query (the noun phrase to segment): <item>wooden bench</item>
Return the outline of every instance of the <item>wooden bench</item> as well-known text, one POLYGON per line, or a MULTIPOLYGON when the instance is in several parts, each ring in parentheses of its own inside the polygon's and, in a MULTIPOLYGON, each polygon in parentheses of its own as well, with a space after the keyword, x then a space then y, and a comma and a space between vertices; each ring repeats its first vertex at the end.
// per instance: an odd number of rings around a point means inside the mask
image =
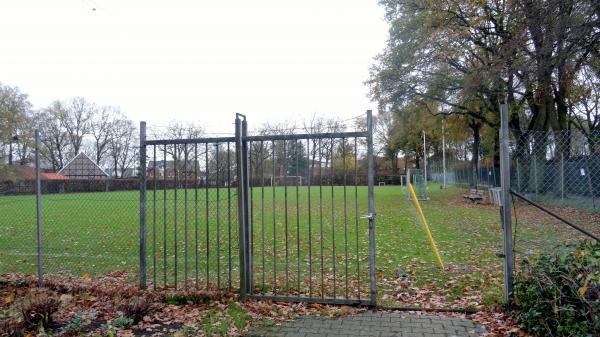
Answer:
POLYGON ((464 199, 469 200, 473 203, 479 203, 484 201, 485 199, 484 193, 486 193, 482 190, 470 189, 469 194, 463 195, 464 199))

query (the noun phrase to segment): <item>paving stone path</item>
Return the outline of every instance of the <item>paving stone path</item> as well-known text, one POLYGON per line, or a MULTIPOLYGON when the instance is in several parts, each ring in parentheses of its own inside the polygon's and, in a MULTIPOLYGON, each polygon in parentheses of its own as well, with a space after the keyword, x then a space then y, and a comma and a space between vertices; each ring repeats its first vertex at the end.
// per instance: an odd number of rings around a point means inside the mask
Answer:
POLYGON ((486 331, 484 327, 468 319, 431 316, 420 316, 412 314, 367 311, 359 314, 331 319, 309 316, 304 317, 275 326, 254 329, 247 335, 255 337, 261 336, 288 337, 317 337, 369 336, 382 337, 392 336, 407 337, 473 337, 484 336, 486 331))

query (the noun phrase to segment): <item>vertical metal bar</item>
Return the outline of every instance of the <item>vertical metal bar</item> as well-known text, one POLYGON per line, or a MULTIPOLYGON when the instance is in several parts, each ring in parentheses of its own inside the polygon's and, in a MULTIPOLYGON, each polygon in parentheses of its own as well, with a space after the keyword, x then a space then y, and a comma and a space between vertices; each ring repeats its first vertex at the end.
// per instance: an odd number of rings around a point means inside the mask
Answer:
POLYGON ((153 286, 155 290, 157 286, 156 268, 157 262, 156 249, 157 251, 156 228, 156 193, 157 187, 156 166, 156 162, 157 158, 156 153, 156 145, 153 146, 153 254, 153 286))
POLYGON ((236 151, 237 186, 238 200, 238 212, 239 234, 238 236, 239 240, 239 254, 240 264, 239 268, 240 276, 240 300, 244 301, 247 295, 245 282, 246 280, 245 274, 247 270, 245 264, 245 250, 244 246, 245 244, 243 232, 244 232, 244 216, 243 197, 244 190, 243 186, 244 182, 244 172, 242 163, 243 159, 242 148, 242 131, 240 114, 236 114, 235 125, 236 151))
POLYGON ((331 202, 331 217, 332 239, 332 255, 333 277, 333 298, 336 298, 337 283, 336 276, 336 255, 335 226, 334 187, 334 150, 335 142, 333 138, 331 138, 330 153, 330 164, 331 202))
POLYGON ((319 215, 320 237, 320 251, 321 273, 321 296, 323 299, 325 295, 324 272, 325 265, 324 260, 324 242, 323 219, 323 188, 322 158, 323 154, 322 147, 322 139, 320 138, 318 139, 319 157, 319 215))
POLYGON ((178 205, 178 183, 177 160, 178 160, 177 156, 178 146, 177 144, 173 144, 174 152, 173 150, 174 164, 174 224, 174 281, 175 289, 178 289, 178 244, 177 240, 178 234, 177 236, 178 227, 177 229, 178 217, 177 211, 178 205))
POLYGON ((209 152, 208 143, 205 143, 205 167, 206 165, 205 174, 205 209, 206 217, 205 236, 206 242, 206 267, 205 272, 206 280, 206 289, 208 290, 210 287, 210 227, 209 200, 209 152))
POLYGON ((513 277, 514 267, 512 233, 512 213, 510 189, 509 145, 508 124, 508 107, 506 103, 502 103, 500 107, 501 116, 500 143, 501 183, 503 192, 502 199, 502 209, 501 209, 503 228, 504 256, 504 293, 505 301, 510 307, 514 294, 513 277))
POLYGON ((198 184, 199 172, 198 149, 198 144, 194 144, 194 167, 195 175, 194 198, 195 220, 195 231, 194 235, 195 243, 195 288, 198 289, 199 287, 199 221, 198 184))
POLYGON ((187 291, 188 283, 188 194, 187 177, 188 155, 187 144, 184 144, 184 287, 187 291))
POLYGON ((286 269, 285 271, 286 293, 289 294, 289 261, 288 238, 288 204, 287 167, 287 143, 285 139, 283 141, 283 153, 284 161, 283 165, 284 171, 284 210, 285 232, 285 259, 286 269))
POLYGON ((344 214, 344 239, 345 261, 345 297, 347 298, 349 297, 348 282, 348 274, 349 270, 348 265, 348 239, 347 216, 347 179, 346 156, 346 139, 342 136, 342 147, 343 169, 343 192, 344 206, 343 210, 344 214))
POLYGON ((263 140, 260 143, 261 150, 260 151, 261 160, 260 158, 261 168, 261 224, 262 228, 261 232, 262 236, 261 242, 262 248, 261 246, 262 254, 262 288, 264 292, 265 286, 265 251, 266 253, 265 246, 265 200, 264 177, 264 166, 265 158, 263 154, 264 147, 263 140))
POLYGON ((297 139, 295 142, 296 175, 296 220, 296 235, 297 243, 296 241, 297 251, 297 291, 300 292, 300 282, 301 266, 300 259, 301 261, 300 250, 300 222, 299 215, 300 217, 299 202, 299 182, 300 178, 299 169, 299 152, 298 154, 299 146, 299 142, 297 139))
POLYGON ((166 288, 167 282, 167 146, 165 143, 163 153, 163 277, 164 285, 166 288))
POLYGON ((372 111, 367 109, 367 148, 368 170, 368 193, 369 215, 369 240, 370 258, 369 262, 370 266, 370 301, 372 306, 376 306, 376 300, 377 294, 376 290, 375 251, 375 226, 374 222, 375 218, 374 197, 374 174, 373 141, 373 126, 372 111))
MULTIPOLYGON (((253 222, 254 210, 253 211, 254 203, 252 186, 253 176, 251 175, 252 169, 251 152, 252 146, 251 142, 246 141, 245 147, 247 152, 246 157, 247 161, 246 165, 247 179, 247 193, 249 201, 248 217, 248 221, 247 242, 249 247, 248 258, 248 288, 250 291, 253 287, 254 279, 253 267, 254 263, 253 255, 254 257, 254 246, 253 242, 254 230, 253 222)), ((246 137, 246 130, 243 126, 243 136, 246 137)))
MULTIPOLYGON (((142 121, 140 124, 140 171, 139 177, 140 181, 140 258, 140 288, 145 289, 146 287, 146 143, 146 122, 142 121)), ((36 159, 36 164, 39 164, 39 151, 38 151, 36 159)), ((36 176, 39 176, 39 165, 36 167, 36 176)), ((39 132, 38 134, 38 141, 39 139, 39 132)))
POLYGON ((310 170, 310 139, 307 139, 307 155, 308 153, 307 159, 309 170, 307 177, 307 182, 308 204, 308 230, 309 252, 309 297, 312 297, 313 292, 312 277, 312 225, 311 202, 311 183, 312 173, 310 170))
POLYGON ((37 128, 35 131, 35 161, 36 183, 36 214, 37 236, 37 266, 38 286, 41 287, 43 286, 43 264, 42 257, 43 253, 42 246, 42 222, 41 218, 42 214, 41 193, 42 195, 41 187, 40 164, 40 155, 39 151, 40 145, 40 133, 37 128))
POLYGON ((360 272, 360 265, 359 242, 359 223, 358 200, 358 162, 357 157, 358 159, 357 144, 357 136, 354 139, 354 162, 355 168, 354 175, 355 213, 356 249, 356 255, 357 277, 357 292, 358 290, 357 298, 360 299, 361 297, 360 272))
POLYGON ((227 142, 227 181, 228 211, 228 269, 228 290, 231 291, 232 283, 232 265, 231 254, 232 250, 231 231, 231 170, 230 147, 230 142, 227 142))
POLYGON ((275 142, 273 139, 272 144, 272 174, 271 178, 272 196, 272 212, 273 234, 273 263, 274 267, 273 274, 273 293, 277 295, 277 264, 276 241, 276 210, 275 201, 276 195, 274 183, 275 181, 275 174, 276 156, 275 154, 276 150, 275 146, 275 142))
POLYGON ((219 174, 220 170, 219 155, 219 148, 220 144, 216 142, 215 146, 216 154, 216 211, 217 238, 217 289, 220 289, 220 278, 221 274, 220 263, 220 242, 221 238, 220 233, 220 191, 219 174))

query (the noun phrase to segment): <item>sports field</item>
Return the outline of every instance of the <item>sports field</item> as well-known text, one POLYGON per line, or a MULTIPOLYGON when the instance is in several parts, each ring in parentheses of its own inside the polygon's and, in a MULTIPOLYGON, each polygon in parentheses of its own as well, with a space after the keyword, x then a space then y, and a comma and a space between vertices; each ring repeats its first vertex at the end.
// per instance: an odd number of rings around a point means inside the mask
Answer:
MULTIPOLYGON (((418 301, 419 296, 439 296, 445 301, 471 296, 493 302, 501 298, 502 260, 497 255, 503 247, 497 207, 469 204, 462 200, 464 190, 453 187, 443 190, 433 183, 429 187, 429 201, 422 202, 422 206, 446 266, 445 272, 437 269, 431 249, 413 206, 406 198, 405 190, 397 186, 375 187, 376 222, 376 266, 380 304, 387 305, 418 301), (414 289, 427 289, 425 294, 414 289)), ((261 188, 253 189, 254 277, 255 286, 262 286, 263 258, 267 279, 275 268, 279 291, 295 290, 296 283, 310 272, 316 290, 335 281, 343 294, 348 272, 351 292, 357 287, 355 275, 359 275, 366 288, 368 260, 368 225, 361 216, 367 213, 366 187, 348 188, 346 192, 347 208, 343 207, 344 190, 341 186, 333 189, 334 203, 331 189, 311 188, 311 229, 308 225, 308 188, 299 188, 297 200, 295 187, 288 187, 288 225, 285 231, 285 189, 278 187, 264 191, 264 228, 261 188), (321 279, 321 260, 327 273, 336 268, 336 277, 321 279), (354 208, 355 199, 358 204, 358 213, 354 208), (284 243, 287 236, 287 251, 284 243)), ((186 277, 184 265, 187 259, 189 281, 225 285, 229 284, 229 274, 235 288, 238 270, 236 201, 235 190, 219 189, 218 206, 215 188, 208 190, 187 190, 187 217, 185 210, 186 191, 177 191, 177 231, 174 230, 175 192, 148 192, 148 279, 159 284, 173 282, 175 258, 177 261, 179 283, 186 277), (227 211, 228 199, 231 203, 232 214, 227 211), (165 207, 167 227, 164 231, 165 207), (173 248, 177 241, 177 255, 173 248), (206 215, 207 196, 209 213, 206 215)), ((135 191, 44 195, 43 200, 44 268, 46 272, 65 272, 76 275, 95 275, 113 270, 138 271, 139 259, 139 193, 135 191)), ((0 272, 36 272, 35 198, 31 196, 2 196, 0 200, 0 272)), ((518 236, 525 242, 534 241, 546 244, 561 239, 560 235, 539 225, 532 216, 522 213, 518 236)))

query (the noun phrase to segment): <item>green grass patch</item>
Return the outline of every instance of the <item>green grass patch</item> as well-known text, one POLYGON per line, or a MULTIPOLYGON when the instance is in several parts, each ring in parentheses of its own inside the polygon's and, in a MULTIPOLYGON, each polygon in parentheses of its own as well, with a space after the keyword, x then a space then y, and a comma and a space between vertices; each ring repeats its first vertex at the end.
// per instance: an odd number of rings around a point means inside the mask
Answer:
MULTIPOLYGON (((367 187, 302 187, 296 191, 296 187, 252 188, 253 282, 258 291, 285 293, 306 292, 312 282, 313 294, 318 296, 323 288, 328 295, 334 288, 337 296, 368 297, 368 221, 361 217, 367 213, 367 187)), ((396 305, 401 293, 399 275, 407 275, 412 285, 431 288, 433 293, 439 291, 448 301, 478 292, 489 302, 497 301, 502 295, 502 260, 494 255, 502 250, 502 235, 497 207, 467 205, 460 196, 464 191, 453 187, 443 190, 433 184, 429 186, 430 200, 422 202, 422 207, 447 268, 445 272, 437 269, 432 252, 415 210, 400 186, 375 187, 376 227, 376 266, 379 300, 382 305, 396 305)), ((158 284, 173 283, 176 276, 179 284, 206 286, 237 289, 239 274, 237 201, 234 189, 215 189, 152 191, 147 193, 147 214, 148 280, 158 284)), ((43 196, 43 221, 44 271, 93 276, 115 270, 127 270, 137 274, 139 266, 139 194, 136 190, 123 192, 56 194, 43 196)), ((34 273, 36 269, 35 197, 31 196, 1 196, 0 201, 0 272, 17 272, 34 273)), ((523 223, 519 229, 520 239, 534 239, 542 232, 523 223)), ((219 333, 221 328, 210 321, 207 326, 219 333)))

